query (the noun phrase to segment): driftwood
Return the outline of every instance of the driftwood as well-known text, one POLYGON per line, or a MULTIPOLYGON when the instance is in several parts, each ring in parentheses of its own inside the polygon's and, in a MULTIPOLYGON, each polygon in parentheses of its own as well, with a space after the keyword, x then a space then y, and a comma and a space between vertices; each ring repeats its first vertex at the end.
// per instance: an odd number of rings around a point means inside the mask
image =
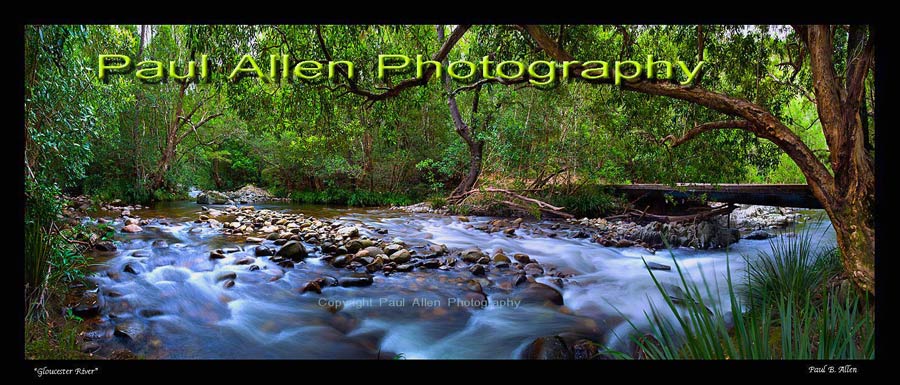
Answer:
MULTIPOLYGON (((737 208, 737 206, 730 204, 721 206, 695 214, 688 215, 672 216, 649 214, 644 211, 632 210, 628 213, 624 215, 617 215, 615 217, 620 218, 631 216, 636 216, 640 219, 648 219, 654 221, 668 223, 691 221, 699 221, 721 215, 728 214, 737 208)), ((608 217, 607 219, 613 219, 614 217, 608 217)))
MULTIPOLYGON (((497 193, 505 195, 510 198, 536 205, 539 211, 559 216, 565 218, 574 218, 574 216, 563 211, 565 207, 558 207, 542 201, 522 195, 506 189, 490 188, 472 189, 471 190, 457 196, 451 198, 457 202, 461 202, 471 195, 479 193, 497 193)), ((503 200, 498 202, 513 208, 525 211, 531 211, 530 207, 508 200, 503 200)))

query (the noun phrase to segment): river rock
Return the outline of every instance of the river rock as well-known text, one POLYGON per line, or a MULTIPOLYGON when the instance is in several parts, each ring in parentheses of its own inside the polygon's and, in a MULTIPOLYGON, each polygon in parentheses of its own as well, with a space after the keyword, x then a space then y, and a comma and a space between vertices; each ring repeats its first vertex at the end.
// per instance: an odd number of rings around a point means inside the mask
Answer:
POLYGON ((550 304, 560 306, 564 305, 563 297, 557 290, 550 286, 540 283, 535 282, 528 285, 520 294, 523 304, 529 304, 546 305, 550 304))
POLYGON ((496 253, 493 258, 493 262, 496 264, 501 262, 505 262, 507 265, 511 262, 509 258, 505 255, 501 253, 496 253))
POLYGON ((373 276, 363 273, 355 273, 348 276, 342 277, 338 279, 340 286, 345 287, 357 287, 368 286, 373 283, 373 276))
POLYGON ((137 275, 141 269, 139 267, 135 268, 136 264, 129 263, 124 266, 123 271, 130 274, 137 275))
POLYGON ((252 264, 256 260, 252 257, 244 257, 234 262, 235 265, 247 265, 252 264))
POLYGON ((646 262, 648 268, 652 270, 656 270, 669 271, 671 270, 671 266, 653 262, 646 262))
POLYGON ((296 261, 303 260, 308 256, 307 251, 304 246, 300 243, 296 241, 289 241, 282 246, 278 251, 276 255, 296 261))
POLYGON ((142 228, 135 224, 130 224, 128 225, 127 225, 122 228, 122 232, 131 233, 137 233, 142 231, 142 228))
POLYGON ((390 255, 389 259, 393 262, 400 264, 408 262, 411 258, 410 252, 406 249, 402 249, 390 255))
POLYGON ((475 263, 481 258, 485 257, 484 253, 480 249, 476 248, 469 248, 471 249, 464 250, 461 254, 463 261, 470 263, 475 263))
POLYGON ((441 265, 440 261, 436 259, 430 259, 426 261, 420 266, 427 268, 433 269, 434 268, 439 268, 441 265))
POLYGON ((92 292, 85 292, 78 305, 72 308, 72 313, 75 315, 84 319, 92 318, 100 314, 100 303, 97 294, 92 292))
POLYGON ((774 235, 764 230, 755 230, 745 236, 744 235, 744 239, 753 240, 763 240, 768 239, 774 237, 774 235))
POLYGON ((399 244, 388 244, 384 249, 384 254, 391 255, 394 253, 403 249, 403 246, 399 244))
POLYGON ((361 252, 363 251, 367 252, 369 256, 375 257, 382 254, 387 254, 381 248, 374 246, 369 246, 364 248, 361 252))
POLYGON ((235 272, 231 271, 230 272, 226 272, 221 274, 216 278, 216 282, 219 282, 225 280, 232 280, 236 279, 237 275, 235 272))
POLYGON ((274 254, 274 250, 266 246, 262 245, 258 246, 254 249, 254 255, 259 257, 264 256, 273 256, 274 254))
POLYGON ((355 257, 349 257, 345 255, 341 255, 336 257, 331 260, 331 265, 335 267, 340 268, 344 267, 355 257))
POLYGON ((169 246, 166 240, 158 239, 156 241, 155 239, 151 245, 151 247, 156 248, 168 248, 169 246))
POLYGON ((348 253, 355 253, 364 247, 362 242, 358 239, 355 239, 348 242, 344 246, 348 253))
POLYGON ((93 246, 95 250, 101 251, 108 252, 116 251, 117 249, 115 245, 112 242, 108 241, 102 241, 97 243, 93 246))
POLYGON ((533 262, 525 265, 524 269, 526 274, 536 276, 542 275, 544 273, 544 269, 538 264, 533 262))
POLYGON ((480 264, 475 264, 469 268, 469 270, 473 275, 480 276, 484 276, 485 274, 485 270, 484 265, 480 264))
POLYGON ((257 237, 247 237, 245 241, 245 242, 250 243, 262 243, 265 239, 257 237))
POLYGON ((321 287, 319 283, 315 280, 314 280, 307 282, 305 286, 299 292, 304 293, 309 291, 321 294, 321 287))
POLYGON ((384 262, 382 257, 376 257, 373 261, 366 266, 366 270, 370 272, 380 271, 383 267, 384 262))
POLYGON ((79 345, 79 349, 81 352, 89 354, 97 352, 101 347, 101 346, 98 342, 94 341, 84 341, 79 345))
POLYGON ((144 335, 146 328, 139 320, 132 318, 126 318, 117 324, 113 335, 134 341, 138 340, 144 335))
POLYGON ((224 204, 228 203, 229 197, 225 194, 217 191, 211 190, 212 191, 201 192, 197 197, 197 204, 224 204))
POLYGON ((429 252, 434 256, 441 256, 447 254, 448 250, 445 244, 432 244, 428 246, 428 248, 429 252))
POLYGON ((527 264, 531 263, 532 261, 528 255, 520 253, 513 254, 513 258, 518 262, 524 265, 527 264))
POLYGON ((233 280, 227 280, 223 285, 224 288, 230 288, 234 286, 235 285, 235 281, 233 280))
POLYGON ((413 264, 403 263, 405 264, 400 264, 395 267, 394 270, 400 272, 407 272, 412 270, 414 266, 413 264))
POLYGON ((338 235, 345 238, 353 238, 358 236, 359 234, 359 230, 357 227, 353 226, 348 226, 350 227, 344 227, 337 230, 337 235, 338 235))
POLYGON ((215 251, 211 251, 209 255, 209 259, 222 259, 226 257, 223 253, 217 250, 213 250, 215 251))
POLYGON ((547 337, 540 337, 536 339, 527 346, 525 348, 520 355, 520 359, 543 360, 569 360, 574 357, 566 345, 565 341, 559 336, 549 336, 547 337))
POLYGON ((589 340, 582 339, 575 342, 573 346, 573 358, 576 360, 590 360, 594 359, 598 357, 599 350, 597 344, 589 340))

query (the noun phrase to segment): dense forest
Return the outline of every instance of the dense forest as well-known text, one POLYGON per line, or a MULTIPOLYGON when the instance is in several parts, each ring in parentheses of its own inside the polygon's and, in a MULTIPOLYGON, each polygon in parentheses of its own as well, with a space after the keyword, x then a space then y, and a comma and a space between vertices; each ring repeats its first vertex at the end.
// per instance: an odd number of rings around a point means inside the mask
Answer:
POLYGON ((618 201, 601 187, 608 184, 697 182, 708 183, 808 183, 835 227, 844 269, 862 289, 874 293, 874 173, 875 98, 873 37, 866 26, 730 26, 708 25, 640 26, 556 25, 552 26, 312 25, 207 26, 161 25, 73 26, 25 26, 24 78, 26 224, 53 229, 65 205, 60 196, 88 195, 100 203, 115 200, 139 204, 184 199, 190 189, 227 191, 253 184, 294 202, 382 206, 428 201, 435 205, 453 204, 473 188, 499 188, 521 192, 581 216, 605 215, 618 201), (522 78, 484 77, 480 70, 471 81, 456 81, 430 67, 420 78, 413 69, 378 78, 374 58, 385 52, 424 56, 438 62, 489 57, 498 60, 644 60, 648 56, 706 63, 692 84, 644 78, 617 86, 606 80, 567 80, 539 86, 522 78), (353 77, 340 65, 334 78, 282 81, 253 78, 191 82, 168 77, 155 81, 140 81, 125 73, 98 77, 98 56, 104 54, 126 55, 135 63, 146 60, 172 61, 180 74, 184 63, 208 54, 214 72, 231 68, 242 54, 251 54, 265 68, 270 55, 286 55, 288 62, 346 60, 357 64, 353 77))

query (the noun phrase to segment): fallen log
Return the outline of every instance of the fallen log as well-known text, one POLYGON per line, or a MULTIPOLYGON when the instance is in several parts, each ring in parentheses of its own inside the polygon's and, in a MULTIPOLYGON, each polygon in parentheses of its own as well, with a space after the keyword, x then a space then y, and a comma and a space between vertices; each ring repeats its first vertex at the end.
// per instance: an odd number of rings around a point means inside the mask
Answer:
POLYGON ((720 206, 704 212, 689 215, 673 216, 650 214, 635 210, 628 213, 633 216, 639 216, 639 220, 644 218, 659 222, 670 223, 689 221, 701 221, 716 216, 729 214, 738 207, 735 205, 730 204, 728 205, 720 206))

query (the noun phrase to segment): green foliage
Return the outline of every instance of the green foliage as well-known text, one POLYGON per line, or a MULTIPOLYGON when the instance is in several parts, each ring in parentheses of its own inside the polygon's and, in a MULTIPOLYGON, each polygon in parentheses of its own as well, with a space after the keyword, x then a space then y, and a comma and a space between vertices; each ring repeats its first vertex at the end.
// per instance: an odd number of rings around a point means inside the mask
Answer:
POLYGON ((780 255, 780 265, 769 264, 757 268, 748 281, 753 298, 748 300, 748 306, 744 308, 729 267, 726 278, 728 291, 727 305, 709 304, 708 299, 715 296, 709 282, 702 276, 704 291, 699 284, 688 279, 673 256, 681 282, 680 290, 676 294, 659 282, 651 269, 647 268, 657 288, 665 300, 665 307, 651 306, 651 311, 645 315, 651 328, 649 336, 634 339, 641 351, 651 359, 874 359, 874 305, 866 294, 853 289, 849 292, 823 286, 821 278, 813 280, 812 276, 834 271, 822 267, 832 265, 833 252, 825 252, 811 257, 826 259, 822 264, 808 263, 809 251, 802 241, 790 246, 773 248, 772 254, 780 255), (785 279, 783 283, 772 285, 778 279, 785 279))
POLYGON ((823 250, 815 249, 809 234, 803 232, 799 235, 788 237, 784 235, 770 239, 770 251, 760 251, 755 259, 745 256, 747 268, 747 277, 749 281, 745 295, 751 305, 764 302, 764 298, 782 298, 796 305, 802 303, 805 297, 816 291, 826 279, 836 272, 828 268, 831 261, 838 259, 835 249, 823 250))
POLYGON ((551 191, 546 198, 547 203, 560 207, 564 207, 566 212, 570 213, 578 217, 583 217, 587 216, 592 217, 605 215, 621 204, 621 200, 613 195, 609 189, 602 188, 601 186, 584 186, 572 194, 564 191, 551 191))
POLYGON ((29 314, 38 314, 33 312, 34 308, 34 302, 39 300, 41 293, 45 286, 48 269, 53 251, 53 243, 51 238, 37 223, 25 223, 25 247, 24 270, 26 299, 26 312, 29 314))
POLYGON ((78 350, 77 339, 80 321, 76 320, 62 320, 59 325, 49 322, 28 320, 25 324, 25 355, 26 359, 43 360, 81 360, 91 358, 78 350))
POLYGON ((333 188, 317 191, 296 191, 291 193, 290 197, 292 201, 300 203, 321 204, 339 204, 343 205, 364 207, 371 206, 399 206, 412 204, 414 200, 407 196, 398 193, 384 192, 379 192, 359 189, 355 190, 333 188))

